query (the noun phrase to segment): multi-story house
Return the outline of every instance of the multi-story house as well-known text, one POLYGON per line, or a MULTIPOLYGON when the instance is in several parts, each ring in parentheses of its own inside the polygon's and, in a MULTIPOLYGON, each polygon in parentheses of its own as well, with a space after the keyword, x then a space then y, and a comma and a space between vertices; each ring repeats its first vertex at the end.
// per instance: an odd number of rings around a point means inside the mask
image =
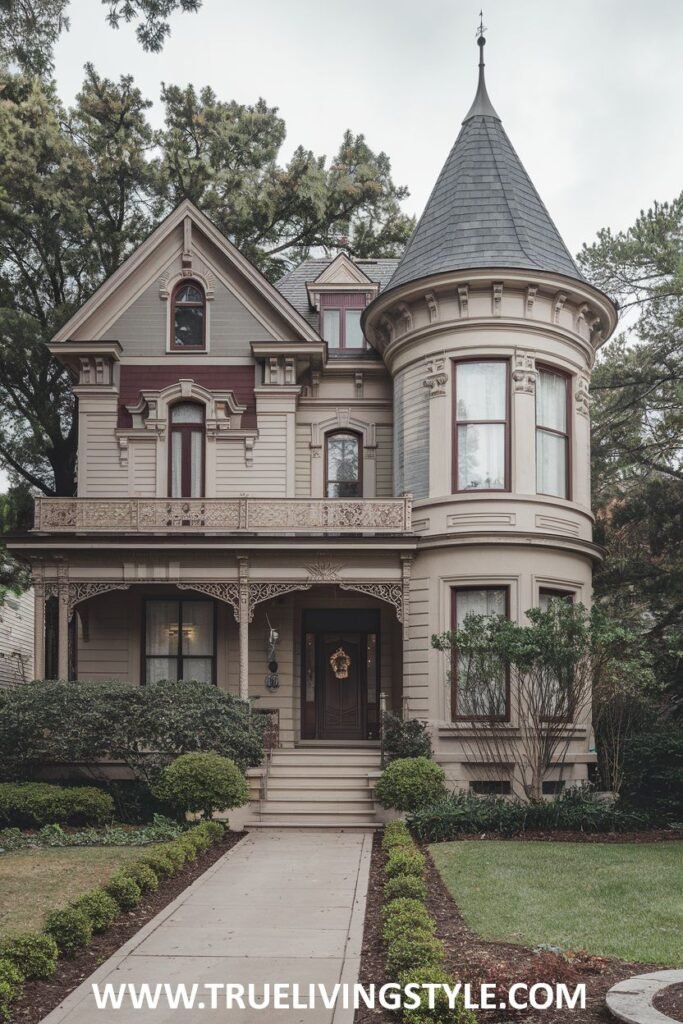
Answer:
MULTIPOLYGON (((589 381, 596 350, 615 328, 616 312, 610 300, 584 280, 516 154, 487 95, 481 59, 477 95, 401 260, 308 259, 273 287, 191 202, 183 202, 55 336, 50 349, 72 371, 79 412, 78 496, 37 499, 34 531, 10 547, 33 566, 36 601, 35 675, 138 683, 165 678, 205 680, 277 713, 282 749, 310 752, 306 744, 372 743, 378 738, 380 703, 430 722, 435 751, 453 784, 467 786, 483 776, 476 734, 486 729, 430 639, 475 612, 500 613, 522 622, 526 610, 560 594, 590 604, 592 563, 601 556, 592 538, 589 468, 589 381), (56 601, 57 649, 45 666, 45 606, 56 601)), ((573 722, 564 778, 584 780, 591 758, 590 722, 573 722)), ((515 694, 502 682, 495 717, 516 734, 515 694)), ((510 765, 493 766, 505 783, 510 765)))

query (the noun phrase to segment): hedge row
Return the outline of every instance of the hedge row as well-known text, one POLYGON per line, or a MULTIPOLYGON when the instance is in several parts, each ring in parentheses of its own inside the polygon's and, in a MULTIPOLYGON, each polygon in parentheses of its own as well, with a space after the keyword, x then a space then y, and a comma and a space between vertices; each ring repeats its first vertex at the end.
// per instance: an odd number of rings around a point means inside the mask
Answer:
POLYGON ((69 959, 90 943, 93 934, 105 931, 120 913, 133 909, 141 900, 144 892, 154 892, 158 887, 159 880, 169 877, 181 870, 186 863, 195 860, 198 854, 223 838, 225 826, 209 820, 189 829, 176 839, 156 846, 136 860, 126 864, 113 874, 106 886, 88 891, 63 909, 54 911, 48 915, 44 932, 27 933, 16 936, 0 936, 0 1020, 8 1020, 11 1003, 19 997, 25 981, 49 978, 55 973, 59 954, 69 959))
POLYGON ((112 819, 114 814, 114 802, 108 794, 96 787, 67 787, 45 783, 0 783, 0 827, 41 827, 48 824, 91 825, 100 825, 112 819))
POLYGON ((437 985, 455 986, 455 982, 445 969, 444 945, 435 936, 435 923, 426 906, 427 888, 424 878, 425 858, 416 847, 404 822, 398 821, 385 826, 382 849, 386 852, 383 918, 383 937, 387 947, 387 971, 390 978, 397 978, 403 989, 408 985, 427 986, 418 993, 420 1004, 417 1008, 402 1008, 402 1018, 405 1024, 476 1024, 477 1019, 471 1011, 465 1008, 459 996, 454 1008, 450 1006, 447 994, 444 989, 430 991, 430 986, 437 985))

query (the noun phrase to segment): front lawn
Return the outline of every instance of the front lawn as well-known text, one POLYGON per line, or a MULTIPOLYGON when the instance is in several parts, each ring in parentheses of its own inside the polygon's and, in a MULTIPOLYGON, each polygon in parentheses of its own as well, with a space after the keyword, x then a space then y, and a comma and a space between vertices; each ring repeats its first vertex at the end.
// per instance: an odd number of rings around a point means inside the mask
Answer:
POLYGON ((467 925, 483 938, 533 946, 548 944, 571 950, 584 949, 593 954, 674 967, 682 966, 681 925, 683 918, 683 842, 624 844, 482 841, 437 843, 430 847, 434 860, 462 914, 467 925))
POLYGON ((89 847, 85 848, 50 848, 3 853, 0 857, 0 932, 15 932, 41 928, 46 914, 54 909, 60 909, 83 892, 106 883, 114 870, 127 861, 139 859, 143 852, 140 847, 89 847))

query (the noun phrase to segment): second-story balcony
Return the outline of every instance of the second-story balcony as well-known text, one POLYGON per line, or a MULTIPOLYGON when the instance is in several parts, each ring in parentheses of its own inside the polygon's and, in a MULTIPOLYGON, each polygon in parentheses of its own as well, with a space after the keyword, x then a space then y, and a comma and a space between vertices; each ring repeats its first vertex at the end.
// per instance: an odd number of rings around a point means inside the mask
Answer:
POLYGON ((34 530, 45 533, 146 533, 293 534, 400 534, 411 532, 411 497, 372 499, 262 498, 257 497, 184 499, 163 498, 36 498, 34 530))

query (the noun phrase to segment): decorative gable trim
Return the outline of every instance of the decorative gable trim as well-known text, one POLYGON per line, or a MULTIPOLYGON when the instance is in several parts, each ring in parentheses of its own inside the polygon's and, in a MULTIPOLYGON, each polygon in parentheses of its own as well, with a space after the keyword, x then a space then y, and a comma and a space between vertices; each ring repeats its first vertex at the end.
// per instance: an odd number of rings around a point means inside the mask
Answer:
POLYGON ((305 283, 311 307, 320 310, 320 299, 322 293, 363 293, 368 304, 379 292, 379 284, 370 280, 358 265, 345 253, 340 253, 321 273, 315 281, 305 283))

